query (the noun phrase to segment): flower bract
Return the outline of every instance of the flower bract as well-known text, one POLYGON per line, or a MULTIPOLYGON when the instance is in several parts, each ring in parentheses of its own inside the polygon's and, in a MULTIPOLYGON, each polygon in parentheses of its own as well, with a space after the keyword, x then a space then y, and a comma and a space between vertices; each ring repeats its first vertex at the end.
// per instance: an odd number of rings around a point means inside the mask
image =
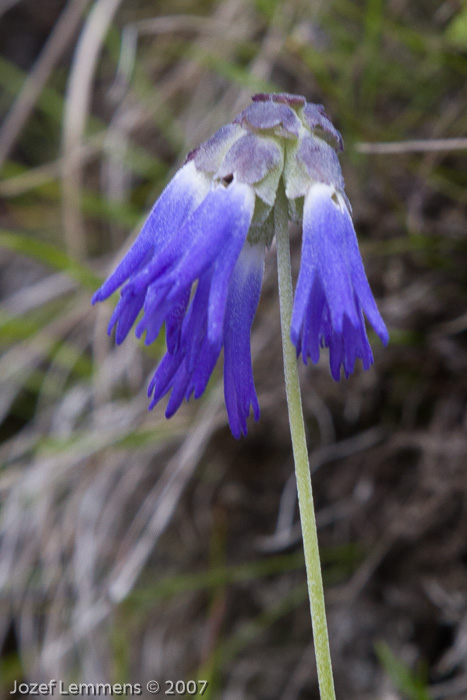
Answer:
POLYGON ((260 297, 265 252, 272 242, 274 208, 278 187, 283 187, 289 203, 289 216, 303 225, 301 265, 296 288, 290 338, 304 361, 318 362, 322 347, 328 347, 332 377, 338 381, 342 368, 347 378, 359 357, 365 370, 374 362, 365 327, 365 315, 384 344, 388 343, 388 333, 376 305, 363 268, 336 150, 342 150, 342 139, 320 105, 310 104, 301 96, 283 94, 259 95, 237 118, 188 155, 187 160, 157 200, 136 241, 114 271, 95 294, 92 302, 103 301, 121 287, 120 298, 109 322, 109 334, 115 326, 116 343, 121 343, 134 325, 137 337, 145 336, 145 343, 153 343, 165 324, 167 350, 149 384, 150 409, 170 391, 166 414, 170 418, 185 399, 201 397, 223 349, 225 401, 231 430, 235 438, 247 433, 247 419, 252 409, 256 421, 260 415, 253 377, 250 344, 251 329, 260 297))

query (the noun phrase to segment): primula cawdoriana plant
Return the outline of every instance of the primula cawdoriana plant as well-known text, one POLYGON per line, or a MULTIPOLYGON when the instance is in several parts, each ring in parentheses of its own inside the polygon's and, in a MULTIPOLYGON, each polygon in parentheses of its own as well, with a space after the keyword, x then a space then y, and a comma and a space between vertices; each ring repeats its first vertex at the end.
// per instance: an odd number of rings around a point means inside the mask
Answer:
POLYGON ((151 408, 171 389, 166 414, 169 418, 192 393, 197 398, 203 393, 223 346, 225 400, 231 429, 236 438, 246 431, 246 420, 252 407, 256 420, 260 414, 253 381, 250 354, 250 331, 260 294, 265 252, 274 237, 274 211, 279 187, 284 187, 290 219, 304 223, 301 266, 295 294, 290 338, 305 362, 318 362, 321 347, 328 347, 332 377, 338 381, 342 367, 347 377, 353 370, 356 358, 361 358, 365 370, 373 360, 365 329, 364 312, 383 343, 389 338, 366 279, 335 149, 342 149, 342 139, 319 105, 308 104, 303 97, 279 94, 254 96, 252 104, 208 141, 195 149, 158 199, 134 245, 96 294, 92 302, 104 300, 124 283, 120 299, 110 322, 109 330, 116 326, 116 343, 122 343, 142 309, 144 314, 136 326, 136 336, 146 334, 145 343, 153 343, 165 321, 167 349, 150 385, 151 408), (196 292, 190 302, 192 287, 197 282, 196 292))
POLYGON ((231 430, 235 438, 247 433, 247 419, 252 408, 256 421, 260 416, 251 365, 250 334, 261 291, 265 252, 276 235, 278 255, 280 305, 286 383, 321 695, 322 699, 334 697, 311 488, 296 363, 297 355, 316 364, 321 348, 328 347, 331 373, 335 380, 352 372, 358 357, 366 370, 374 362, 363 319, 365 314, 384 345, 389 335, 376 305, 364 271, 336 150, 342 150, 342 139, 320 105, 307 103, 304 97, 286 94, 258 94, 243 112, 188 155, 185 163, 159 197, 132 248, 94 296, 93 303, 104 300, 122 285, 121 296, 109 323, 109 333, 116 326, 116 343, 123 342, 142 310, 135 332, 148 344, 154 341, 165 323, 167 351, 149 384, 150 409, 170 390, 166 416, 173 416, 185 398, 202 396, 223 347, 225 401, 231 430), (290 219, 303 225, 301 264, 294 296, 292 290, 287 223, 290 219))

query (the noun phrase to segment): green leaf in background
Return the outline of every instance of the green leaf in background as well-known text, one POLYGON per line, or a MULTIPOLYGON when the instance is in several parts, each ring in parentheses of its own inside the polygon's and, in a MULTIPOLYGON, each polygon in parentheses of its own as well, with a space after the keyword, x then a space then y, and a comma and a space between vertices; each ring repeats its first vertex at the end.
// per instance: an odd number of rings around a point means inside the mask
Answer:
POLYGON ((101 279, 88 268, 69 257, 68 255, 54 246, 43 242, 28 235, 0 229, 0 247, 23 254, 43 263, 59 271, 64 272, 81 284, 84 287, 92 291, 101 283, 101 279))
POLYGON ((381 641, 375 645, 375 649, 380 662, 393 683, 396 689, 402 693, 404 698, 408 700, 433 700, 428 691, 426 674, 423 669, 416 672, 411 670, 407 665, 396 656, 385 642, 381 641))
POLYGON ((449 23, 445 31, 445 38, 449 43, 457 48, 465 50, 467 47, 467 7, 463 7, 455 17, 449 23))

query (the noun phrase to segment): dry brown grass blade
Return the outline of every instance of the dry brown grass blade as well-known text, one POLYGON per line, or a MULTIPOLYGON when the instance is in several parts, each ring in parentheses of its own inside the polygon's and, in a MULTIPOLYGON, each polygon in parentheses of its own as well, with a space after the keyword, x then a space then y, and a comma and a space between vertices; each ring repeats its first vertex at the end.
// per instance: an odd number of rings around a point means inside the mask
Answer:
POLYGON ((12 8, 22 0, 0 0, 0 16, 12 8))
POLYGON ((63 132, 62 147, 63 151, 62 176, 64 238, 68 254, 77 259, 84 259, 86 252, 86 243, 84 226, 80 204, 80 199, 83 177, 83 165, 81 156, 86 122, 89 114, 93 78, 104 39, 122 0, 96 0, 80 36, 75 53, 68 82, 63 123, 63 132))
POLYGON ((222 405, 222 391, 218 388, 203 408, 201 419, 187 436, 180 449, 168 463, 154 489, 141 505, 140 510, 128 531, 121 546, 114 572, 110 575, 109 595, 113 603, 120 603, 130 592, 150 553, 170 521, 186 485, 191 478, 212 435, 219 425, 219 411, 222 405))
POLYGON ((0 131, 0 170, 22 128, 27 120, 51 73, 57 64, 64 52, 68 47, 81 21, 84 12, 90 0, 71 0, 65 7, 36 63, 28 75, 22 89, 5 119, 0 131))
POLYGON ((28 340, 18 343, 2 355, 0 359, 0 374, 3 384, 2 395, 0 401, 0 420, 4 419, 12 403, 21 390, 21 378, 23 382, 44 360, 49 354, 55 343, 73 328, 82 321, 87 314, 87 304, 75 299, 65 307, 68 313, 48 323, 35 337, 35 343, 31 344, 28 340))
POLYGON ((449 152, 450 151, 467 150, 467 138, 459 138, 410 140, 398 142, 357 143, 354 148, 358 153, 367 154, 383 154, 392 155, 411 153, 449 152))
MULTIPOLYGON (((47 184, 59 178, 63 168, 63 157, 28 170, 23 173, 12 176, 0 182, 0 196, 7 197, 15 197, 47 184)), ((83 166, 100 153, 105 139, 103 134, 97 134, 89 139, 88 143, 82 145, 80 153, 80 159, 83 166)))
MULTIPOLYGON (((392 149, 397 158, 343 158, 359 235, 365 240, 366 267, 392 338, 387 350, 374 344, 375 367, 334 385, 325 358, 315 367, 302 367, 301 375, 326 575, 339 696, 367 700, 397 697, 375 657, 373 643, 381 634, 400 653, 408 671, 427 658, 433 677, 432 697, 460 700, 465 692, 465 469, 465 203, 465 177, 460 150, 467 141, 442 138, 463 133, 465 57, 446 51, 442 22, 435 27, 420 3, 370 3, 345 15, 346 2, 218 0, 193 4, 190 0, 123 0, 116 2, 93 0, 74 57, 66 103, 68 145, 57 159, 56 138, 29 153, 29 129, 16 140, 35 166, 13 168, 0 188, 5 229, 28 229, 62 249, 56 182, 66 170, 71 196, 67 201, 78 236, 70 229, 67 246, 78 255, 87 253, 84 226, 100 272, 116 254, 129 229, 105 214, 109 202, 130 203, 144 213, 187 151, 206 138, 248 103, 255 84, 274 80, 276 89, 300 93, 325 104, 350 142, 372 154, 392 149), (121 58, 114 81, 111 52, 103 51, 105 30, 113 24, 122 34, 121 58), (380 9, 381 57, 366 41, 380 9), (421 584, 428 578, 459 603, 455 609, 421 584), (393 50, 401 21, 402 56, 412 62, 410 76, 393 50), (103 129, 89 135, 90 104, 103 129), (412 238, 411 197, 420 227, 412 238), (362 143, 378 133, 379 144, 362 143)), ((262 566, 298 553, 300 534, 297 522, 292 469, 281 373, 274 248, 267 257, 264 285, 252 337, 254 375, 262 413, 259 424, 249 423, 249 437, 238 442, 229 437, 218 369, 205 397, 187 404, 167 423, 163 405, 148 413, 145 387, 162 351, 162 342, 144 350, 132 335, 118 348, 106 332, 113 301, 90 309, 88 291, 43 268, 24 274, 16 253, 1 258, 2 271, 14 262, 15 283, 0 285, 6 304, 1 404, 5 408, 4 441, 0 448, 0 566, 2 634, 12 622, 25 675, 31 679, 113 680, 116 668, 127 679, 190 677, 195 670, 215 667, 219 687, 211 692, 214 698, 314 697, 309 622, 300 606, 280 618, 268 617, 303 581, 303 573, 285 563, 274 575, 256 576, 262 566), (25 339, 23 325, 54 315, 25 339), (252 571, 252 578, 230 580, 235 571, 252 571), (244 627, 259 634, 241 638, 244 627)), ((296 278, 300 256, 299 230, 292 242, 296 278)), ((17 2, 0 0, 0 14, 17 2)), ((36 39, 39 27, 28 28, 27 39, 36 39)), ((57 79, 70 64, 58 62, 57 79)), ((15 64, 15 51, 5 58, 15 64)))

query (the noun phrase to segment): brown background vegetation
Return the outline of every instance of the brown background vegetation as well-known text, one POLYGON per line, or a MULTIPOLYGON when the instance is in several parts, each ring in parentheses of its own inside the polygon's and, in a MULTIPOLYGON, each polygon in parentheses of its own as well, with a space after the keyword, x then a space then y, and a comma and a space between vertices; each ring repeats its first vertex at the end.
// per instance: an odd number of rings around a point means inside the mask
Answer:
MULTIPOLYGON (((267 257, 267 273, 252 339, 255 378, 262 414, 245 439, 234 441, 227 426, 219 367, 203 399, 187 404, 167 423, 160 408, 147 413, 146 384, 163 349, 161 341, 147 349, 132 336, 118 349, 105 333, 113 302, 91 310, 89 298, 187 152, 239 112, 260 89, 294 92, 324 104, 347 144, 341 160, 368 276, 392 339, 384 350, 373 335, 375 366, 337 384, 331 379, 326 358, 316 367, 300 367, 338 695, 341 700, 460 700, 467 697, 467 344, 466 142, 458 141, 466 132, 467 15, 462 2, 350 0, 170 0, 0 0, 0 154, 4 173, 0 188, 1 497, 0 566, 4 693, 11 691, 13 679, 144 683, 150 679, 209 678, 209 698, 317 699, 317 692, 283 383, 274 250, 267 257)), ((300 234, 291 230, 293 261, 298 270, 300 234)))

